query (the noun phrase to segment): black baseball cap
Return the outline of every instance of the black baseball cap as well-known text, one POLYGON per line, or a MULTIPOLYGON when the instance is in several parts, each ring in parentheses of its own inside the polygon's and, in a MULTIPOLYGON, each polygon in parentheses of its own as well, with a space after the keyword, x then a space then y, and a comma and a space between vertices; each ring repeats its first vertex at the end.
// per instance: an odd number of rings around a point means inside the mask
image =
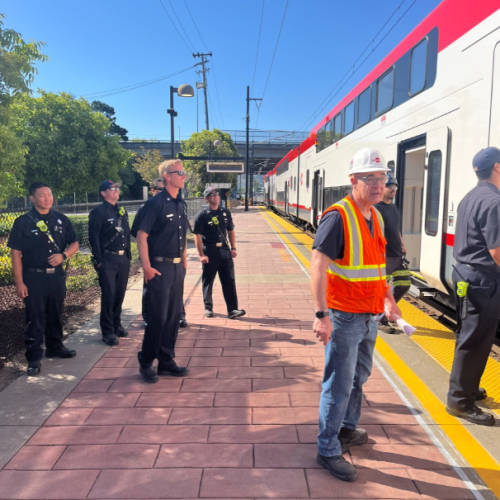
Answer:
POLYGON ((479 151, 473 158, 473 168, 475 172, 480 171, 494 166, 495 162, 500 164, 500 150, 495 147, 489 147, 479 151))
POLYGON ((121 187, 122 184, 119 182, 114 182, 110 180, 104 180, 99 186, 99 193, 108 189, 114 186, 115 187, 121 187))
POLYGON ((207 187, 204 191, 204 198, 206 198, 213 192, 218 192, 217 188, 213 187, 207 187))

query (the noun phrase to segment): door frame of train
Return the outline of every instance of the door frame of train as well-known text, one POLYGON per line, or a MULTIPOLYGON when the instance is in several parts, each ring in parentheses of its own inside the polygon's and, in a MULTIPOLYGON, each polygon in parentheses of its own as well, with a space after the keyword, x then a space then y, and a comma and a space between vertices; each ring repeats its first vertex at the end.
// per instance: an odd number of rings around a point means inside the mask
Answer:
POLYGON ((325 169, 317 169, 313 171, 313 181, 312 186, 313 190, 312 195, 312 208, 311 212, 312 218, 312 223, 315 228, 317 228, 319 224, 320 217, 323 211, 324 193, 325 169), (318 180, 321 180, 321 189, 319 189, 319 184, 318 180))
POLYGON ((284 204, 283 209, 286 214, 288 214, 288 204, 289 190, 289 186, 288 181, 285 181, 284 184, 284 204))

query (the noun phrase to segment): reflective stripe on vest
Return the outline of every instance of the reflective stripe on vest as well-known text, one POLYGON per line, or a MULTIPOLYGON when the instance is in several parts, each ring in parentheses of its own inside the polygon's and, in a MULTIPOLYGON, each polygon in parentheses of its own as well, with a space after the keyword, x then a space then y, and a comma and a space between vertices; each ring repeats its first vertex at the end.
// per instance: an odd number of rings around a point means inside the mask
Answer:
MULTIPOLYGON (((357 216, 350 200, 346 198, 333 205, 344 212, 348 226, 350 250, 349 261, 349 265, 341 265, 335 261, 331 261, 328 272, 348 281, 375 281, 387 278, 385 265, 364 265, 363 260, 363 242, 357 216)), ((375 209, 373 209, 378 221, 383 236, 384 234, 384 223, 381 214, 375 209)))

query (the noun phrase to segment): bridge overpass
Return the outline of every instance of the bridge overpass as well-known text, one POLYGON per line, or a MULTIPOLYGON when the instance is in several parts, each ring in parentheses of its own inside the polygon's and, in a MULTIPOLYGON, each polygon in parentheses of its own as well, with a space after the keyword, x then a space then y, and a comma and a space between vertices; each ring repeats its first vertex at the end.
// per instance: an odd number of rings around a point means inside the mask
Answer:
MULTIPOLYGON (((252 131, 250 135, 250 165, 256 175, 264 174, 270 171, 290 150, 295 148, 307 137, 308 133, 303 133, 280 131, 252 131)), ((163 157, 168 160, 171 156, 171 145, 170 141, 147 140, 135 141, 121 141, 121 146, 132 152, 140 154, 144 150, 159 150, 163 157)), ((240 156, 246 157, 246 148, 245 131, 222 131, 230 133, 236 146, 240 156)), ((174 154, 177 155, 181 150, 179 141, 174 141, 174 154)))

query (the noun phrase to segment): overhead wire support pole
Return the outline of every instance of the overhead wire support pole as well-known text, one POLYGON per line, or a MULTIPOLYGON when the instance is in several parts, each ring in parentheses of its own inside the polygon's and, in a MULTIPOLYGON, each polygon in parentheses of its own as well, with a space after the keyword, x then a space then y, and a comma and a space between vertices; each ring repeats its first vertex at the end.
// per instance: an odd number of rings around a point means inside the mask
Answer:
POLYGON ((249 194, 249 171, 250 167, 249 156, 249 139, 250 117, 250 101, 262 101, 262 98, 250 98, 250 86, 247 86, 247 96, 246 100, 247 104, 246 109, 246 151, 245 174, 245 178, 246 182, 245 189, 245 211, 249 210, 248 206, 249 194))
POLYGON ((201 59, 202 70, 198 71, 198 73, 203 75, 203 81, 198 88, 203 88, 204 92, 205 117, 206 119, 206 130, 210 130, 209 125, 208 103, 207 94, 207 82, 206 73, 210 70, 204 66, 210 61, 205 58, 209 56, 212 57, 212 52, 208 53, 194 53, 192 54, 194 58, 200 57, 201 59))

